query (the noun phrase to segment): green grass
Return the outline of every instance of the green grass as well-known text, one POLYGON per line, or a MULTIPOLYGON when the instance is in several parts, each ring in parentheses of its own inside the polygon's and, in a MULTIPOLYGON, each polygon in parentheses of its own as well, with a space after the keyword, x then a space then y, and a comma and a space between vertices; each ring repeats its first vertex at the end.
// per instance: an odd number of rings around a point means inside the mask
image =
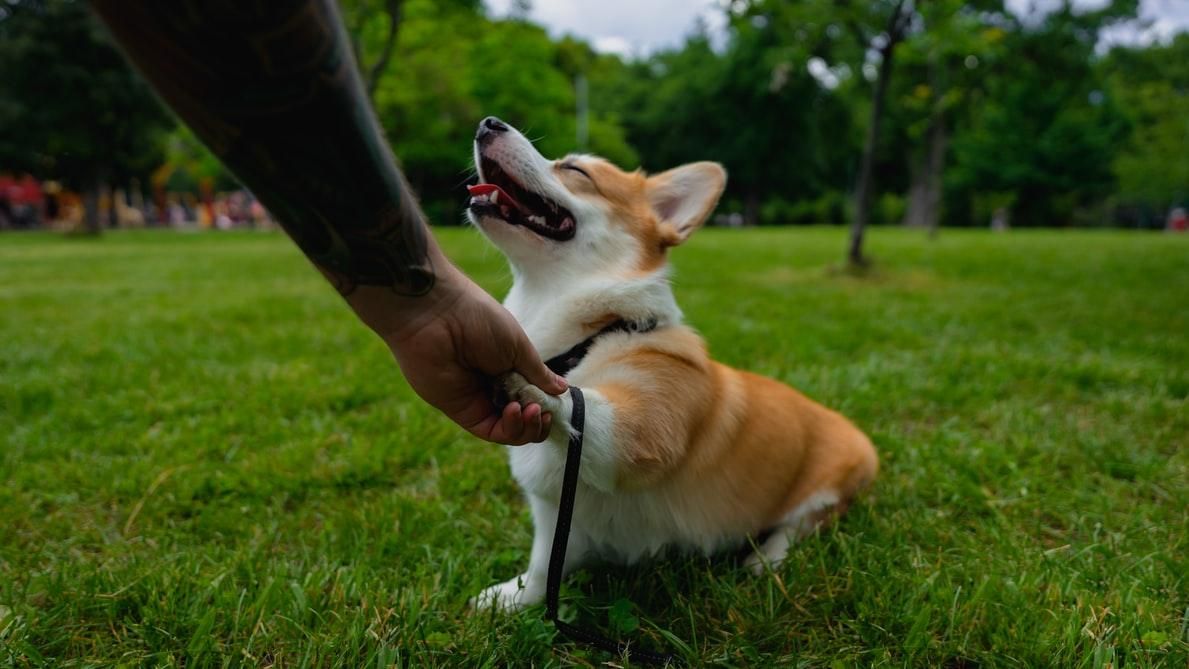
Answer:
MULTIPOLYGON (((288 241, 280 235, 138 233, 83 240, 40 235, 0 236, 0 666, 598 666, 610 657, 566 643, 552 650, 553 629, 535 609, 515 617, 469 613, 465 601, 479 589, 516 574, 526 561, 531 522, 499 448, 475 441, 415 400, 381 343, 364 330, 288 241)), ((681 651, 692 664, 717 666, 1186 667, 1189 656, 1189 238, 1101 232, 946 232, 936 243, 902 230, 875 230, 870 241, 879 269, 864 279, 829 271, 844 249, 841 229, 704 230, 675 255, 678 300, 720 360, 782 379, 849 415, 874 438, 883 458, 882 478, 841 523, 799 544, 776 576, 753 578, 732 560, 669 559, 631 569, 591 569, 569 579, 563 595, 567 613, 616 636, 640 623, 629 636, 681 651)), ((439 234, 453 259, 498 294, 509 284, 501 257, 468 230, 444 230, 439 234)))

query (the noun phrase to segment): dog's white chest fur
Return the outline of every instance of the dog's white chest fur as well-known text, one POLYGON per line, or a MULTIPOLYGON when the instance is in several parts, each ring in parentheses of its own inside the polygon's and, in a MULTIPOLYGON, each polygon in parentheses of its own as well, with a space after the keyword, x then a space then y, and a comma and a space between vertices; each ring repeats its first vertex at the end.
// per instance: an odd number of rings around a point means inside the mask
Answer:
MULTIPOLYGON (((705 501, 685 499, 682 489, 663 485, 645 490, 617 490, 615 414, 610 404, 602 401, 597 391, 587 389, 584 449, 572 526, 589 541, 588 550, 605 560, 629 564, 671 545, 711 553, 731 539, 713 530, 711 523, 700 522, 699 511, 705 501)), ((664 272, 646 278, 610 283, 586 280, 568 291, 544 290, 518 281, 505 301, 545 359, 562 353, 590 335, 581 325, 600 314, 614 313, 628 319, 655 319, 664 327, 680 327, 681 317, 664 272)), ((556 506, 560 497, 567 447, 566 431, 555 430, 548 442, 508 448, 513 476, 524 490, 542 504, 556 506)), ((620 332, 597 339, 585 360, 596 360, 638 335, 620 332)), ((580 364, 567 377, 570 383, 584 389, 591 376, 586 364, 580 364)), ((564 414, 553 419, 569 424, 571 405, 567 396, 556 408, 564 414)))

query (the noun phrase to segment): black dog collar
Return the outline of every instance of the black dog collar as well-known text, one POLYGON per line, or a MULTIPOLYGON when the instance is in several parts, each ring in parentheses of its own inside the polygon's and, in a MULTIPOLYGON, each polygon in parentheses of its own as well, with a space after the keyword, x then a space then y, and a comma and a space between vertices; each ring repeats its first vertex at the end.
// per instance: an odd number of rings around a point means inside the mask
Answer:
POLYGON ((565 352, 551 358, 544 363, 552 371, 560 376, 565 376, 576 367, 584 358, 597 339, 605 335, 619 332, 646 333, 657 329, 658 321, 654 316, 642 321, 631 321, 621 318, 610 324, 565 352))

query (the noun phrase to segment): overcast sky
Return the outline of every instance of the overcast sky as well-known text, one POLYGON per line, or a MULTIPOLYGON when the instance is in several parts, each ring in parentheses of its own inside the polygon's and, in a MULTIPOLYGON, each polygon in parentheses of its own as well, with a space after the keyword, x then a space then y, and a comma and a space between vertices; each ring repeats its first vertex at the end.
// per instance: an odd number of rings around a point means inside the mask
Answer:
MULTIPOLYGON (((699 15, 715 31, 723 26, 722 13, 715 0, 533 0, 532 19, 547 26, 553 35, 574 34, 588 40, 599 50, 616 52, 626 55, 642 55, 662 48, 679 46, 687 34, 691 32, 699 15)), ((1111 43, 1162 39, 1181 31, 1189 30, 1189 0, 1141 0, 1141 15, 1147 25, 1117 28, 1104 38, 1111 43)), ((1008 6, 1017 13, 1027 13, 1034 5, 1042 10, 1058 6, 1061 0, 1007 0, 1008 6)), ((513 0, 487 0, 487 4, 497 16, 505 15, 513 0)), ((1076 5, 1091 7, 1103 6, 1105 0, 1075 0, 1076 5)))

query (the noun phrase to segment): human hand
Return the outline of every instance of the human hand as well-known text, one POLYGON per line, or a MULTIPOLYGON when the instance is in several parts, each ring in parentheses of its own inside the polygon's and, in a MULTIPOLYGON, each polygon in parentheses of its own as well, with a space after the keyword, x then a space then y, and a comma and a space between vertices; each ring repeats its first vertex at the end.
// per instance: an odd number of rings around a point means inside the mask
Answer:
POLYGON ((491 390, 496 378, 509 372, 518 372, 530 382, 550 394, 559 395, 567 390, 566 382, 547 368, 512 315, 476 284, 447 262, 429 295, 416 298, 420 304, 415 316, 395 330, 381 333, 393 352, 408 382, 419 396, 475 436, 496 443, 514 445, 543 441, 549 434, 553 418, 536 403, 510 402, 501 410, 492 403, 491 390))

